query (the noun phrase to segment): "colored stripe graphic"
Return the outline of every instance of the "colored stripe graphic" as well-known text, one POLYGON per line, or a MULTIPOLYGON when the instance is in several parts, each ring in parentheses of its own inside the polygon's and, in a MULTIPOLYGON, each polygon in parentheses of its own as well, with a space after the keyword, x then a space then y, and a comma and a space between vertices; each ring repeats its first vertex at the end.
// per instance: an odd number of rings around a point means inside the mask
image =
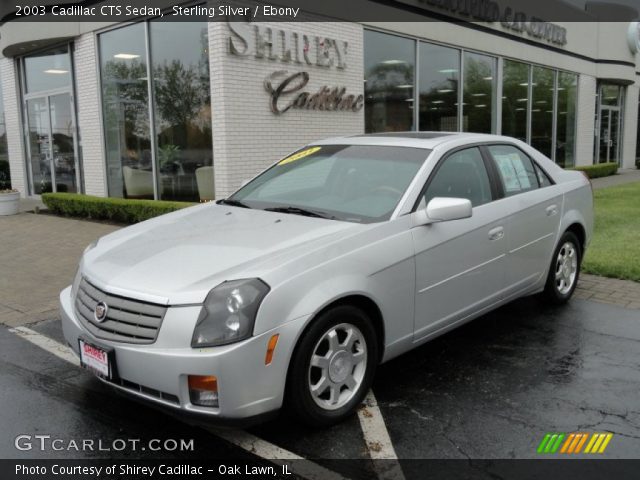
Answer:
POLYGON ((543 453, 546 446, 551 437, 551 433, 547 433, 539 445, 537 451, 537 453, 543 453))
POLYGON ((607 447, 613 436, 613 434, 612 433, 608 433, 600 448, 598 452, 600 454, 604 453, 604 452, 607 447))
POLYGON ((547 433, 539 445, 537 451, 539 453, 556 453, 566 435, 563 433, 547 433))
POLYGON ((560 453, 566 453, 569 447, 573 441, 575 437, 576 434, 575 433, 571 433, 567 438, 567 439, 561 449, 560 453))
POLYGON ((613 436, 613 433, 594 433, 592 434, 584 432, 562 433, 553 433, 546 433, 537 449, 537 453, 546 454, 552 454, 556 453, 565 454, 577 454, 581 453, 602 454, 606 449, 613 436))

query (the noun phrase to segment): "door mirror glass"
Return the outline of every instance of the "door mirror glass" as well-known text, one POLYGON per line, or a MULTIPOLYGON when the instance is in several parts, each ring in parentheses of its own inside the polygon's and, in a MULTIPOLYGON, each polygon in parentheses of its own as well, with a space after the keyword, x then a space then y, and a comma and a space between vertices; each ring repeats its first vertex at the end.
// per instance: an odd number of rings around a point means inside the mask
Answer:
POLYGON ((449 197, 434 197, 427 205, 425 210, 427 223, 434 222, 442 222, 472 217, 472 205, 470 199, 449 197))

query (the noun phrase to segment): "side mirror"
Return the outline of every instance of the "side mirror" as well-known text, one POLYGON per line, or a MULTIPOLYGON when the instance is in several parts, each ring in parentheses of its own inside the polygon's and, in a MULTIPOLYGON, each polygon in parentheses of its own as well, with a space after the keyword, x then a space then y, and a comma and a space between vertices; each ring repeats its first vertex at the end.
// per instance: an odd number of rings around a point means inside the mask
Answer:
POLYGON ((462 198, 446 197, 434 197, 425 208, 414 212, 414 226, 425 225, 437 222, 442 222, 472 217, 472 205, 470 200, 462 198))

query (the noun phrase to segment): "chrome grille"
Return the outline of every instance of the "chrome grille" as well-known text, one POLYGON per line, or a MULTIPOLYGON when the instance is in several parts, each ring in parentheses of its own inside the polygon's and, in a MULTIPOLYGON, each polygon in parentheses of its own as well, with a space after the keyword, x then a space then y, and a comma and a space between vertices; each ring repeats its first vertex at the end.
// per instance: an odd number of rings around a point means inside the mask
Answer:
POLYGON ((97 338, 117 342, 144 344, 154 343, 166 310, 165 306, 119 297, 102 291, 82 277, 75 300, 75 307, 77 315, 84 327, 97 338), (103 301, 108 307, 106 318, 101 322, 97 321, 94 314, 96 305, 103 301))

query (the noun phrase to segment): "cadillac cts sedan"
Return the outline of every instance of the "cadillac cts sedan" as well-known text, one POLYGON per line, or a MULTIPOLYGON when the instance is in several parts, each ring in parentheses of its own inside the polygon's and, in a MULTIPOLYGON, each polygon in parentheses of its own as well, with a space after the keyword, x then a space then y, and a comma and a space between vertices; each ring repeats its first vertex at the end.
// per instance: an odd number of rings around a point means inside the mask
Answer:
POLYGON ((372 383, 376 366, 518 297, 539 293, 550 303, 560 304, 572 297, 593 226, 591 182, 578 171, 566 171, 526 144, 506 137, 474 134, 413 132, 335 138, 313 143, 279 160, 227 198, 174 212, 109 234, 85 249, 74 283, 60 293, 63 333, 83 365, 119 391, 180 411, 203 414, 221 421, 254 420, 284 407, 308 424, 322 426, 340 421, 355 410, 372 383))

